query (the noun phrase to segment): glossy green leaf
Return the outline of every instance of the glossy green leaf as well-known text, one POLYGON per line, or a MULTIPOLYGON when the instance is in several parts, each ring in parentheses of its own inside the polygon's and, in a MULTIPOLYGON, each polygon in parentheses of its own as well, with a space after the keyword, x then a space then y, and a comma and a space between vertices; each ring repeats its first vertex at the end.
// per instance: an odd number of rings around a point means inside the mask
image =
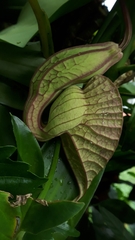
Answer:
POLYGON ((84 203, 78 203, 72 202, 65 201, 61 202, 52 202, 48 203, 48 206, 44 206, 36 202, 33 202, 29 209, 29 210, 26 215, 22 225, 21 228, 26 231, 32 233, 36 234, 41 232, 42 231, 55 227, 61 224, 74 216, 84 207, 84 203), (52 220, 53 218, 53 222, 52 220))
POLYGON ((76 229, 72 228, 66 223, 66 222, 62 224, 57 226, 58 227, 51 228, 50 230, 44 231, 38 234, 34 235, 35 234, 26 233, 23 238, 23 240, 38 240, 36 239, 41 240, 62 240, 67 238, 68 236, 77 237, 79 236, 79 232, 76 229))
POLYGON ((11 145, 7 145, 5 146, 0 146, 0 161, 1 163, 3 159, 4 160, 8 158, 15 152, 16 148, 16 147, 11 145))
POLYGON ((45 182, 45 179, 32 179, 24 177, 14 176, 0 176, 0 189, 3 191, 9 192, 13 195, 15 196, 18 195, 24 195, 29 193, 36 194, 40 192, 42 188, 41 189, 41 185, 45 182))
POLYGON ((44 166, 43 159, 40 148, 37 141, 36 140, 26 125, 18 118, 14 116, 11 116, 13 128, 17 146, 18 152, 19 155, 22 161, 27 163, 31 166, 30 167, 29 171, 41 177, 44 177, 44 166))
POLYGON ((10 196, 10 194, 9 193, 0 191, 0 225, 0 239, 3 240, 8 240, 13 239, 14 236, 19 226, 20 222, 21 212, 20 214, 20 209, 16 208, 12 208, 9 203, 8 200, 8 199, 10 196))
POLYGON ((23 195, 28 193, 32 193, 35 196, 41 192, 42 188, 42 184, 46 182, 46 179, 44 178, 40 178, 36 176, 29 172, 29 165, 23 162, 19 162, 7 160, 6 163, 4 160, 1 164, 0 162, 0 189, 4 191, 9 192, 13 195, 15 196, 18 195, 23 195))
MULTIPOLYGON (((50 201, 59 200, 65 200, 63 199, 72 200, 78 195, 79 190, 75 179, 71 169, 67 162, 65 160, 65 156, 62 152, 59 157, 57 166, 53 176, 51 184, 46 196, 45 197, 46 200, 50 201)), ((45 175, 48 176, 49 170, 52 163, 53 165, 52 159, 53 157, 56 144, 56 140, 52 140, 50 141, 49 141, 43 145, 42 150, 43 158, 45 162, 45 175)))

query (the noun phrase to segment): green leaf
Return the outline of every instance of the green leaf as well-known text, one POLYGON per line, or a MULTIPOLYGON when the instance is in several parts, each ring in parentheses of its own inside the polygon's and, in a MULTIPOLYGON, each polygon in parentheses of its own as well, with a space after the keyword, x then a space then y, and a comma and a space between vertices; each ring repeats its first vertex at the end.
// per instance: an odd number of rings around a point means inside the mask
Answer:
POLYGON ((95 231, 96 239, 98 240, 102 239, 107 240, 133 240, 132 235, 128 232, 124 226, 124 224, 116 217, 104 208, 100 207, 100 212, 94 208, 92 208, 92 213, 93 227, 95 231))
POLYGON ((86 203, 85 204, 84 208, 82 208, 82 210, 75 216, 71 219, 69 221, 70 226, 75 227, 81 218, 88 207, 91 201, 98 186, 101 180, 102 176, 104 172, 104 170, 100 171, 98 175, 93 179, 90 186, 87 190, 83 197, 78 201, 86 203))
POLYGON ((0 146, 0 163, 3 159, 4 160, 8 158, 15 152, 16 148, 16 147, 11 145, 8 145, 4 146, 0 146))
POLYGON ((4 240, 8 240, 13 239, 13 237, 17 230, 20 224, 20 218, 21 216, 20 209, 16 208, 12 208, 9 203, 8 200, 9 196, 10 198, 10 193, 0 191, 0 225, 0 239, 4 240))
POLYGON ((120 221, 124 223, 128 223, 130 224, 135 222, 135 211, 123 201, 116 199, 107 199, 107 200, 100 202, 99 206, 106 208, 106 209, 112 213, 119 219, 120 219, 120 221))
POLYGON ((22 49, 12 45, 2 42, 0 42, 0 53, 1 51, 0 60, 0 74, 5 77, 4 82, 8 83, 9 81, 9 86, 13 87, 14 86, 15 88, 15 84, 9 79, 11 79, 23 85, 18 86, 18 88, 23 89, 23 93, 21 93, 21 97, 22 95, 24 100, 26 93, 26 89, 22 86, 29 86, 30 80, 33 74, 39 65, 43 63, 45 60, 41 54, 40 43, 38 42, 32 43, 28 45, 24 48, 22 49), (7 64, 8 66, 8 72, 7 69, 7 64))
MULTIPOLYGON (((75 199, 75 198, 78 194, 78 187, 76 181, 72 172, 68 164, 69 163, 65 161, 65 155, 61 153, 58 160, 58 163, 53 176, 51 185, 49 189, 45 198, 47 201, 62 200, 66 199, 69 200, 75 199)), ((42 150, 43 158, 45 162, 45 175, 48 176, 48 172, 49 174, 51 164, 55 164, 52 161, 53 158, 57 140, 52 140, 47 142, 43 145, 42 150)))
POLYGON ((27 96, 26 89, 25 90, 23 86, 17 86, 17 84, 12 83, 12 86, 9 81, 9 84, 7 83, 0 82, 0 103, 9 107, 15 108, 16 109, 23 110, 26 100, 27 96))
POLYGON ((0 189, 3 191, 9 192, 13 195, 15 196, 18 195, 24 195, 30 193, 34 194, 34 196, 41 191, 41 187, 39 188, 46 180, 44 179, 32 179, 24 177, 12 176, 0 176, 0 189))
POLYGON ((111 229, 114 234, 115 238, 118 240, 133 240, 132 235, 128 232, 124 226, 124 224, 114 215, 104 208, 102 207, 99 208, 103 218, 103 220, 109 228, 110 229, 111 229))
POLYGON ((7 160, 6 162, 4 161, 1 163, 0 161, 0 189, 4 191, 9 192, 13 195, 23 195, 29 193, 35 194, 34 195, 34 197, 41 192, 42 188, 41 187, 42 184, 46 182, 46 179, 44 178, 40 178, 36 176, 29 172, 29 165, 23 162, 19 162, 7 160))
POLYGON ((30 167, 29 171, 41 177, 44 177, 44 164, 42 154, 39 146, 38 143, 26 125, 18 118, 14 116, 11 116, 12 124, 17 146, 18 152, 20 157, 22 161, 27 163, 31 166, 30 167))
POLYGON ((26 215, 21 227, 22 229, 31 233, 37 234, 41 232, 42 231, 55 227, 61 224, 74 216, 84 207, 84 203, 78 203, 66 201, 62 201, 60 202, 52 202, 48 203, 48 206, 44 206, 36 202, 33 202, 29 209, 29 210, 26 215), (53 222, 52 220, 53 218, 53 222))
POLYGON ((124 84, 119 88, 120 92, 120 93, 124 93, 129 94, 127 93, 133 94, 134 97, 135 95, 135 82, 129 82, 124 84))
POLYGON ((62 240, 67 238, 68 236, 77 237, 79 236, 79 232, 76 229, 72 228, 71 228, 66 222, 62 224, 57 226, 58 227, 51 228, 50 230, 44 231, 38 234, 34 235, 35 234, 26 233, 24 237, 23 236, 23 240, 38 240, 36 239, 41 240, 62 240))

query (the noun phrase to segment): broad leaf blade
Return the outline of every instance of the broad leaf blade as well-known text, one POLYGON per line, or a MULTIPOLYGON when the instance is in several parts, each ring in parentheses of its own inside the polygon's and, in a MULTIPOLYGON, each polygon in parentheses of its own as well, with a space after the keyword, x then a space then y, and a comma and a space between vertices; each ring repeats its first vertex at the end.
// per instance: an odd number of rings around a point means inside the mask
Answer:
POLYGON ((38 240, 36 239, 41 240, 63 240, 67 239, 68 236, 77 237, 79 236, 79 232, 74 228, 70 227, 66 222, 62 224, 57 226, 57 227, 52 228, 46 231, 40 232, 40 233, 35 235, 35 234, 26 233, 23 239, 24 240, 38 240))
POLYGON ((47 230, 61 224, 74 216, 84 207, 84 203, 78 203, 66 201, 61 201, 63 202, 52 202, 48 203, 48 206, 44 206, 36 202, 33 202, 26 215, 22 225, 22 229, 28 232, 35 234, 37 234, 45 230, 47 230))

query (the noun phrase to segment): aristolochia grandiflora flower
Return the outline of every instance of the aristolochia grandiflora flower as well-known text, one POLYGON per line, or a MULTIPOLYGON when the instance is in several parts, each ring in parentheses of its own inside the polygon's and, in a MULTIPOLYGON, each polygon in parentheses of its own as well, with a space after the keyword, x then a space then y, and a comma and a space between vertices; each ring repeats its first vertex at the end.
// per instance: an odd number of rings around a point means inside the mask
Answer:
POLYGON ((122 105, 120 96, 118 91, 114 84, 107 78, 101 75, 105 73, 108 69, 122 58, 122 53, 118 45, 112 42, 107 42, 105 43, 95 44, 76 47, 63 50, 51 56, 38 70, 33 77, 31 83, 29 96, 24 111, 24 120, 38 140, 42 141, 46 141, 57 136, 61 137, 64 150, 76 177, 80 190, 80 198, 84 193, 89 186, 92 180, 105 165, 111 157, 117 146, 121 132, 122 122, 122 105), (50 109, 48 122, 45 126, 41 120, 43 110, 53 101, 54 101, 50 109), (85 85, 80 89, 76 84, 82 83, 85 85))

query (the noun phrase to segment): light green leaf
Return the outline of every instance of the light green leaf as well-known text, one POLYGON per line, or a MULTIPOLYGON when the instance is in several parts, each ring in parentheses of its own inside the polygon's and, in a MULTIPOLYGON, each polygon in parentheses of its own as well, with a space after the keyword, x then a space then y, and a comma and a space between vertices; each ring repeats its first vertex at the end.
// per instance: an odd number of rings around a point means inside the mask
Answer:
POLYGON ((9 203, 8 198, 10 197, 10 193, 6 192, 4 192, 0 191, 0 239, 3 240, 8 240, 13 239, 13 237, 17 230, 20 223, 20 219, 21 215, 20 209, 16 208, 12 208, 9 203))

